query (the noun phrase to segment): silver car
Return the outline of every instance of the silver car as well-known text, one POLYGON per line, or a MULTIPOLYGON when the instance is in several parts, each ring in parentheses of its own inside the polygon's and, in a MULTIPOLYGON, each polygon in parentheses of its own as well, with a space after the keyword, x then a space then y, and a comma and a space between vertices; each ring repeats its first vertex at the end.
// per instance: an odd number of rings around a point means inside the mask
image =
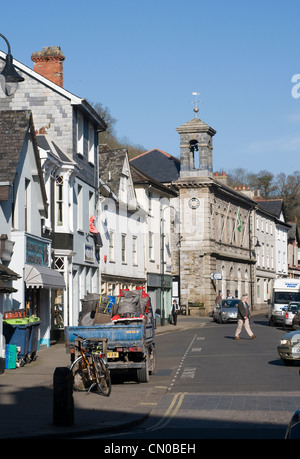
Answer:
POLYGON ((227 300, 222 300, 221 304, 216 305, 213 311, 213 320, 218 322, 221 323, 233 322, 237 322, 237 307, 240 300, 238 299, 225 299, 227 300))
POLYGON ((293 365, 295 361, 300 361, 300 329, 290 332, 286 334, 281 338, 280 343, 277 348, 279 356, 283 361, 285 365, 293 365))
POLYGON ((283 328, 292 328, 293 324, 292 324, 294 316, 298 311, 300 308, 300 302, 298 302, 292 301, 294 302, 290 302, 285 311, 283 319, 283 328))

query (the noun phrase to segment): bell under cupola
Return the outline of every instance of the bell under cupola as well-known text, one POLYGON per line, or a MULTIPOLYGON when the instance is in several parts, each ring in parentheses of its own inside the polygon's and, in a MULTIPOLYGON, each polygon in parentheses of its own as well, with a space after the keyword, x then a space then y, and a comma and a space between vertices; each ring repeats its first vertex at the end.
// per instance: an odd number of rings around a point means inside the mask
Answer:
POLYGON ((212 138, 217 132, 198 118, 197 114, 199 110, 197 106, 194 107, 195 117, 190 121, 180 126, 176 129, 180 136, 180 161, 181 163, 180 178, 193 177, 213 177, 213 145, 212 138))

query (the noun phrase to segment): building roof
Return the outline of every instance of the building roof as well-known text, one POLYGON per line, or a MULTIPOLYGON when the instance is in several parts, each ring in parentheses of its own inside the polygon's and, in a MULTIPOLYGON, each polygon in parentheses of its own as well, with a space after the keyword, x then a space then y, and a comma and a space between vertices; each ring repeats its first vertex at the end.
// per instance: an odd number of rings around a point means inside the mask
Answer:
POLYGON ((147 186, 151 185, 154 189, 155 188, 161 192, 174 197, 178 195, 178 193, 165 186, 161 183, 154 179, 155 178, 150 177, 131 163, 130 164, 133 181, 135 185, 142 185, 147 186))
POLYGON ((124 162, 127 155, 127 149, 110 150, 107 146, 102 146, 99 152, 99 176, 102 181, 107 184, 113 193, 117 196, 119 195, 120 178, 123 167, 124 162))
POLYGON ((6 182, 13 183, 15 176, 17 166, 19 162, 26 133, 28 129, 31 112, 23 111, 1 111, 0 114, 0 182, 6 182))
MULTIPOLYGON (((100 131, 104 131, 108 128, 105 122, 89 103, 88 103, 86 99, 78 97, 40 74, 13 58, 13 64, 16 68, 18 72, 20 71, 23 77, 29 76, 39 81, 50 88, 59 93, 70 101, 71 105, 82 107, 90 116, 95 122, 97 124, 100 131)), ((6 59, 6 53, 0 50, 0 68, 2 69, 1 61, 5 61, 6 59)))
POLYGON ((287 222, 289 223, 291 227, 288 232, 288 237, 290 241, 296 241, 298 245, 299 243, 300 245, 300 239, 299 232, 297 227, 297 223, 295 222, 287 222))
POLYGON ((279 219, 281 214, 282 212, 284 216, 285 215, 284 208, 284 204, 282 199, 271 199, 265 200, 256 198, 255 200, 257 203, 259 207, 273 215, 278 219, 279 219))
POLYGON ((8 110, 6 111, 0 111, 0 185, 12 184, 15 179, 18 164, 21 159, 21 155, 23 151, 23 147, 28 131, 30 131, 32 140, 37 170, 39 176, 41 189, 45 211, 47 212, 47 199, 39 155, 36 138, 31 111, 25 110, 8 110))
POLYGON ((176 129, 179 134, 184 133, 190 133, 190 134, 194 133, 205 132, 209 132, 212 136, 216 134, 216 131, 201 120, 200 119, 195 117, 191 120, 185 123, 177 128, 176 129))
POLYGON ((180 171, 180 160, 177 158, 161 150, 157 149, 153 149, 137 156, 131 159, 130 163, 141 171, 142 171, 150 177, 154 177, 158 182, 165 183, 169 183, 178 180, 180 171))
POLYGON ((72 159, 59 147, 58 146, 55 141, 53 141, 49 135, 38 134, 36 137, 37 137, 37 143, 38 147, 50 153, 59 160, 64 163, 68 163, 75 164, 77 163, 72 159))

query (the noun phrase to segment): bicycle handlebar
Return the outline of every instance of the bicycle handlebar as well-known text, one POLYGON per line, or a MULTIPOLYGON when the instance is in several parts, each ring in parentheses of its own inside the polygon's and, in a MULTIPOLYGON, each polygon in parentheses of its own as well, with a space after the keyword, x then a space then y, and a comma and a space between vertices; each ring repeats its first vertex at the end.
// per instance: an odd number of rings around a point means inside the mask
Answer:
MULTIPOLYGON (((87 346, 93 347, 91 348, 93 349, 88 349, 89 351, 92 350, 96 350, 95 347, 97 346, 98 348, 99 344, 99 341, 95 341, 97 342, 87 339, 89 338, 84 338, 81 336, 75 333, 74 332, 74 336, 76 336, 80 339, 87 344, 87 346)), ((75 345, 77 348, 79 347, 75 345)))

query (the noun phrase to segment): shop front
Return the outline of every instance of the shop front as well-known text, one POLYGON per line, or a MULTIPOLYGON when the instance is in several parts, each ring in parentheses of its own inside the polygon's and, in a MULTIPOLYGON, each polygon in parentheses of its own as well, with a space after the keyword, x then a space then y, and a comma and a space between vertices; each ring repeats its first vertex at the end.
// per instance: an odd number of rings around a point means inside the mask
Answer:
POLYGON ((29 311, 29 314, 40 318, 41 323, 40 330, 40 344, 49 347, 51 338, 51 330, 53 330, 55 323, 58 323, 58 317, 61 317, 61 313, 60 309, 61 305, 62 292, 65 288, 65 284, 64 279, 61 273, 51 268, 41 266, 25 265, 24 271, 25 293, 25 303, 26 307, 29 311))
POLYGON ((15 231, 11 237, 15 244, 13 254, 10 265, 14 271, 23 274, 19 279, 15 281, 14 286, 17 290, 12 296, 12 308, 16 309, 21 308, 27 308, 28 315, 40 318, 39 345, 43 345, 50 346, 50 337, 52 317, 54 310, 55 299, 59 292, 65 289, 65 283, 63 275, 59 271, 50 268, 51 260, 51 240, 23 232, 15 231))

